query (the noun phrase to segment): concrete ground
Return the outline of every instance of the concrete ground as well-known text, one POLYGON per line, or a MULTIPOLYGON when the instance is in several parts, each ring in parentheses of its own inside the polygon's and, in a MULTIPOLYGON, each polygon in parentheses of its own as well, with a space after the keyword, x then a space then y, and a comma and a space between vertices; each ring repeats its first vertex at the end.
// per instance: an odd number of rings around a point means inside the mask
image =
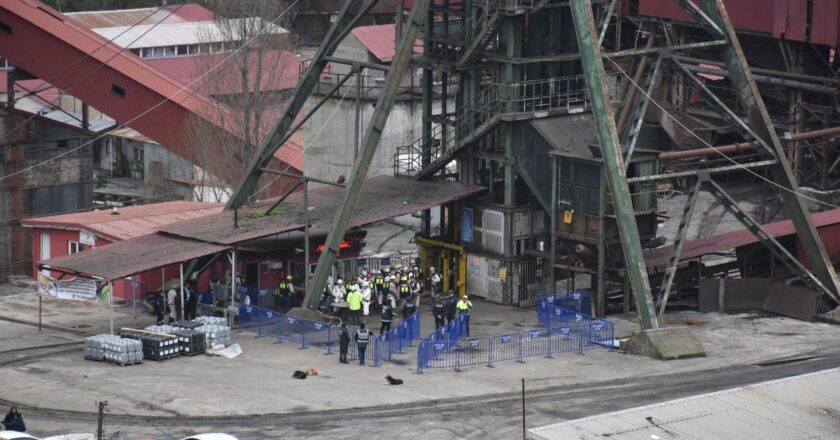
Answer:
MULTIPOLYGON (((276 344, 269 338, 258 339, 248 332, 233 335, 245 353, 234 360, 201 356, 123 367, 83 360, 81 350, 4 365, 17 354, 5 352, 30 346, 45 346, 81 340, 82 336, 71 329, 89 334, 108 331, 110 310, 104 305, 46 299, 44 303, 44 323, 55 327, 38 332, 36 327, 0 320, 0 400, 20 403, 36 414, 45 409, 89 412, 95 401, 108 400, 112 413, 146 417, 220 417, 308 413, 374 407, 397 408, 406 405, 431 405, 454 398, 466 400, 517 392, 524 377, 530 390, 562 389, 590 384, 638 380, 670 374, 694 374, 707 370, 771 364, 804 358, 840 355, 836 341, 840 334, 840 327, 822 323, 810 323, 759 314, 722 315, 685 312, 666 317, 666 325, 688 325, 706 348, 708 357, 665 362, 599 349, 580 354, 562 353, 552 358, 527 358, 525 363, 497 363, 494 369, 476 365, 457 373, 450 370, 426 370, 424 375, 413 374, 417 355, 410 347, 397 364, 389 363, 377 368, 338 364, 336 355, 326 356, 317 348, 302 350, 290 344, 276 344), (290 377, 295 369, 318 368, 320 375, 301 381, 290 377), (406 380, 402 387, 387 386, 383 378, 387 374, 406 380)), ((476 300, 473 318, 473 336, 490 335, 537 326, 536 311, 497 306, 476 300)), ((37 299, 33 291, 0 297, 0 317, 18 320, 37 320, 37 299)), ((120 308, 115 313, 116 327, 149 325, 153 317, 141 313, 135 321, 129 308, 120 308)), ((52 434, 68 429, 54 418, 43 416, 29 427, 36 434, 52 434)), ((616 334, 625 337, 637 328, 632 319, 618 318, 616 334)), ((427 306, 421 307, 423 335, 433 329, 427 306)), ((136 425, 131 432, 157 435, 136 425)), ((372 318, 373 327, 378 327, 378 319, 372 318)))

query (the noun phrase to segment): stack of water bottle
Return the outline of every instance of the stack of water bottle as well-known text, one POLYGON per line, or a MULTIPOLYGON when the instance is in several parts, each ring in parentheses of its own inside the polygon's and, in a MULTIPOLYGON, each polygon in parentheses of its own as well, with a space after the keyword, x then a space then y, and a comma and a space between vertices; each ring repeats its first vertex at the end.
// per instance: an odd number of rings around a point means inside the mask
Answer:
POLYGON ((197 330, 196 329, 202 326, 202 324, 194 321, 179 321, 173 324, 179 328, 171 333, 177 336, 182 354, 193 355, 205 352, 207 346, 205 334, 197 330))
POLYGON ((123 365, 137 363, 144 359, 143 347, 140 341, 124 338, 116 335, 104 334, 90 337, 85 339, 84 345, 85 349, 85 357, 89 359, 112 362, 123 365))
POLYGON ((192 321, 193 323, 197 323, 200 325, 208 325, 223 326, 227 326, 227 319, 223 317, 203 316, 199 316, 192 321))
POLYGON ((128 333, 121 333, 121 336, 137 340, 142 344, 144 358, 152 360, 159 361, 179 355, 180 351, 177 338, 170 337, 159 335, 154 335, 126 332, 128 333))
POLYGON ((206 338, 206 347, 213 347, 217 345, 229 346, 232 342, 230 327, 210 324, 206 324, 194 329, 194 331, 199 332, 204 334, 206 338))

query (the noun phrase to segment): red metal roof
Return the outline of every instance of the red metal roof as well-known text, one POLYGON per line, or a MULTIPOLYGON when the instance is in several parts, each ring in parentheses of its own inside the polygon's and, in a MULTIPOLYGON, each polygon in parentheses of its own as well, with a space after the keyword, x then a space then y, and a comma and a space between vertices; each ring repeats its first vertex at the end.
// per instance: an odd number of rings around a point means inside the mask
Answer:
MULTIPOLYGON (((353 29, 352 33, 377 59, 383 62, 391 62, 395 55, 395 24, 360 26, 353 29)), ((419 54, 423 52, 422 40, 418 40, 414 47, 414 52, 419 54)))
MULTIPOLYGON (((774 11, 776 7, 775 2, 781 1, 785 3, 789 0, 725 0, 724 4, 733 24, 737 29, 748 30, 772 34, 774 29, 774 11)), ((674 0, 639 0, 639 14, 685 21, 693 21, 674 0)))
POLYGON ((52 269, 90 277, 98 277, 113 280, 137 274, 170 264, 182 262, 223 251, 228 247, 208 243, 157 234, 149 234, 106 246, 96 247, 74 254, 41 261, 52 269))
POLYGON ((72 89, 72 94, 118 121, 130 121, 129 126, 185 158, 195 161, 197 156, 191 135, 199 119, 204 119, 221 128, 218 138, 220 146, 235 141, 240 137, 225 121, 232 118, 221 115, 215 104, 206 98, 183 89, 183 85, 156 70, 128 51, 122 51, 115 45, 37 0, 7 0, 0 3, 0 15, 12 33, 0 32, 0 56, 8 59, 12 64, 48 81, 63 90, 72 89))
MULTIPOLYGON (((219 64, 223 64, 209 76, 207 81, 200 80, 190 86, 191 90, 201 94, 213 96, 238 94, 242 92, 240 64, 236 56, 228 58, 230 54, 214 54, 210 55, 148 59, 143 60, 148 64, 162 73, 184 84, 189 84, 198 78, 210 67, 219 64)), ((296 54, 286 51, 268 51, 262 53, 262 65, 267 67, 261 72, 260 91, 280 91, 293 89, 297 84, 300 74, 300 61, 296 54)), ((256 70, 252 70, 250 81, 252 87, 249 91, 253 92, 256 84, 256 70)), ((257 65, 257 53, 250 53, 250 65, 257 65)))
POLYGON ((120 208, 116 211, 107 209, 103 210, 41 217, 26 219, 22 221, 23 226, 83 229, 102 237, 116 241, 129 239, 149 234, 157 231, 163 226, 183 220, 194 219, 221 212, 225 204, 182 201, 159 203, 120 208))
MULTIPOLYGON (((758 242, 757 238, 746 229, 742 229, 706 238, 688 241, 684 245, 680 260, 690 260, 703 255, 721 252, 758 242)), ((813 214, 811 217, 814 224, 818 229, 821 236, 839 236, 830 243, 824 240, 829 256, 840 254, 840 233, 835 232, 830 226, 840 224, 840 208, 813 214)), ((673 253, 673 246, 666 246, 645 252, 645 259, 648 266, 662 266, 667 265, 673 253)), ((797 233, 790 219, 763 225, 768 234, 776 238, 789 236, 797 233)))
POLYGON ((208 21, 215 19, 215 14, 211 11, 196 3, 190 3, 179 6, 177 5, 170 5, 165 8, 170 11, 175 11, 174 15, 175 15, 187 22, 208 21))

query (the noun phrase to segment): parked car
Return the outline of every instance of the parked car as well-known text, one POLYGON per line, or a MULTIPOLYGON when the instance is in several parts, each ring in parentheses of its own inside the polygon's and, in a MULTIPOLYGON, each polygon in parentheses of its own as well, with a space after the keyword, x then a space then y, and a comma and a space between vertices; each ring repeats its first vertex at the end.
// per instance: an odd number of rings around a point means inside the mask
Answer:
POLYGON ((209 433, 205 434, 194 435, 182 440, 238 440, 237 438, 227 434, 221 433, 209 433))
POLYGON ((15 431, 0 431, 0 440, 40 440, 35 437, 31 436, 27 434, 15 431))

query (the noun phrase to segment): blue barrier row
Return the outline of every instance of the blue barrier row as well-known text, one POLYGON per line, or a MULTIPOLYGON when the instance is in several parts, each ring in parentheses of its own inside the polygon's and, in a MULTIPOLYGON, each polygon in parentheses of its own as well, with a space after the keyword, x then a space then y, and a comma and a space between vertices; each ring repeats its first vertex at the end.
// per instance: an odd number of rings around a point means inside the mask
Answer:
POLYGON ((552 294, 542 296, 538 305, 538 317, 540 324, 551 331, 555 331, 555 328, 571 325, 580 325, 580 333, 576 336, 586 340, 586 348, 594 348, 603 347, 614 351, 614 322, 604 319, 594 318, 584 313, 569 310, 556 306, 556 297, 552 294))
POLYGON ((554 353, 569 352, 583 353, 586 340, 576 336, 583 332, 581 324, 555 327, 554 331, 538 328, 488 337, 464 338, 457 341, 453 344, 449 341, 424 339, 418 346, 417 374, 421 374, 424 368, 452 368, 456 371, 460 371, 461 367, 475 365, 485 365, 492 368, 496 362, 509 361, 524 362, 524 358, 539 356, 551 357, 554 353))
MULTIPOLYGON (((272 337, 279 343, 290 343, 299 344, 302 349, 314 346, 323 348, 326 355, 337 351, 339 326, 319 321, 307 320, 294 316, 281 314, 275 311, 257 306, 241 305, 239 309, 238 328, 240 332, 253 332, 259 337, 272 337)), ((392 361, 394 354, 403 353, 403 348, 412 345, 420 336, 420 314, 416 312, 407 319, 397 325, 385 334, 371 337, 364 357, 373 366, 380 366, 383 361, 392 361)), ((353 337, 355 333, 351 331, 351 341, 348 351, 348 359, 358 360, 358 348, 353 337)))
POLYGON ((299 344, 302 349, 310 346, 323 347, 327 353, 332 353, 333 347, 338 342, 338 327, 324 322, 303 319, 295 316, 281 314, 272 310, 250 305, 241 305, 239 309, 238 324, 238 330, 252 332, 259 337, 274 337, 277 343, 292 343, 299 344))
MULTIPOLYGON (((374 366, 380 366, 383 361, 392 361, 395 354, 404 354, 403 347, 413 346, 414 341, 420 339, 420 323, 419 312, 415 312, 405 320, 396 325, 389 331, 385 333, 371 338, 364 358, 374 366)), ((354 360, 358 360, 358 352, 355 341, 351 341, 351 345, 348 355, 349 359, 354 360)))

